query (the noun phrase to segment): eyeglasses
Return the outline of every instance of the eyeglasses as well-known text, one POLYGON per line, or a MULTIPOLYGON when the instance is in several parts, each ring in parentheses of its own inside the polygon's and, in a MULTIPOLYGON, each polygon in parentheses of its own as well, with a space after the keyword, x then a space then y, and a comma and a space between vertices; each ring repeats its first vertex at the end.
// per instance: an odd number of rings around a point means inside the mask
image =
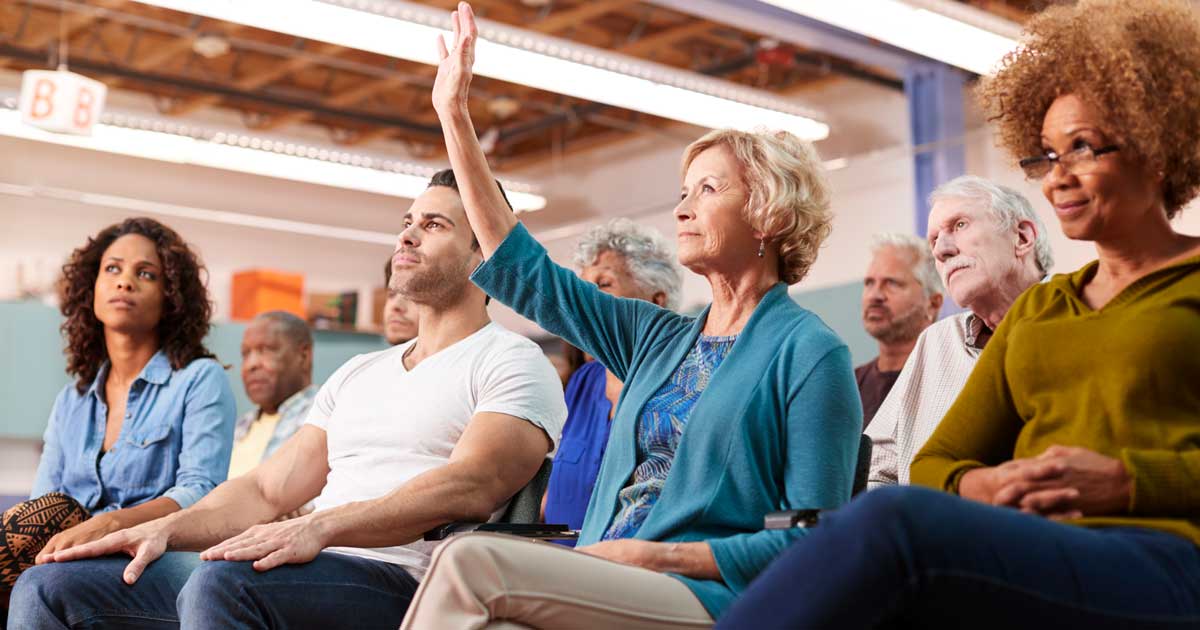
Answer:
POLYGON ((1053 151, 1048 151, 1043 155, 1025 158, 1018 161, 1028 180, 1041 180, 1051 171, 1055 162, 1061 164, 1066 171, 1076 175, 1086 174, 1094 170, 1098 156, 1118 151, 1120 146, 1110 145, 1095 149, 1085 144, 1077 148, 1061 155, 1053 151))

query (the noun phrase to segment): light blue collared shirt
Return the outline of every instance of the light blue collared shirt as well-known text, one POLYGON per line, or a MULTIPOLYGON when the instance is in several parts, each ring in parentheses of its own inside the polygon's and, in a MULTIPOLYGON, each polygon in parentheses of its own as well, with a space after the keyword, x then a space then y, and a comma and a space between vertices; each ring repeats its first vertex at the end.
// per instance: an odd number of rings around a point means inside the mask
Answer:
MULTIPOLYGON (((264 462, 294 434, 304 423, 320 388, 318 384, 312 384, 292 395, 279 405, 277 412, 280 418, 272 436, 259 460, 264 462)), ((244 414, 237 420, 234 437, 235 443, 243 439, 250 429, 254 422, 258 420, 262 412, 261 408, 255 407, 244 414)))
POLYGON ((198 359, 176 371, 161 350, 153 356, 130 386, 123 423, 117 440, 109 451, 101 454, 108 410, 102 391, 110 365, 106 361, 89 388, 81 395, 72 382, 56 398, 44 436, 44 446, 31 497, 57 491, 70 495, 94 513, 131 507, 165 495, 186 509, 227 478, 236 416, 234 396, 222 366, 214 359, 198 359))

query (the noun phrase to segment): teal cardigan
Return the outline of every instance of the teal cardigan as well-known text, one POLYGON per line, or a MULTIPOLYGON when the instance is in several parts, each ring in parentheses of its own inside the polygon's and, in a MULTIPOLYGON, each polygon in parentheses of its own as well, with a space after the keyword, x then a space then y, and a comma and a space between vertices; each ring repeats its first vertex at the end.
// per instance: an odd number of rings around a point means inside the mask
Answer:
MULTIPOLYGON (((666 542, 708 542, 723 580, 715 582, 670 574, 685 583, 715 619, 763 568, 806 530, 762 530, 764 513, 785 509, 830 509, 849 501, 863 416, 848 347, 814 314, 793 303, 781 282, 766 294, 692 410, 659 499, 636 534, 637 539, 666 542)), ((672 374, 695 343, 709 311, 688 318, 645 301, 611 297, 554 262, 522 225, 515 227, 495 253, 475 270, 471 279, 489 295, 597 358, 625 384, 612 425, 608 444, 582 529, 579 546, 598 542, 618 510, 618 493, 636 468, 636 432, 642 407, 672 374)))

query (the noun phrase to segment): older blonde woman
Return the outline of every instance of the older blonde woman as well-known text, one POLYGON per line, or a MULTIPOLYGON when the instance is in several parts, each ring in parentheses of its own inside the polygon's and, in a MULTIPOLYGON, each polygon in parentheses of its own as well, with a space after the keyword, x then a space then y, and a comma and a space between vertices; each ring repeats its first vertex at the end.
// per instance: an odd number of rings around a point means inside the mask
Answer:
POLYGON ((831 508, 849 499, 862 411, 846 345, 817 318, 788 299, 787 286, 804 278, 829 230, 828 188, 814 149, 788 134, 710 133, 685 150, 681 199, 676 209, 679 262, 709 280, 715 299, 698 317, 684 317, 645 301, 612 297, 553 263, 497 196, 466 107, 476 31, 471 8, 461 3, 456 13, 454 50, 444 48, 433 95, 467 212, 486 259, 472 277, 489 294, 596 357, 625 383, 607 450, 583 526, 578 550, 494 535, 468 535, 449 541, 439 550, 405 620, 404 628, 565 627, 706 628, 770 560, 803 532, 761 531, 763 513, 784 508, 831 508))

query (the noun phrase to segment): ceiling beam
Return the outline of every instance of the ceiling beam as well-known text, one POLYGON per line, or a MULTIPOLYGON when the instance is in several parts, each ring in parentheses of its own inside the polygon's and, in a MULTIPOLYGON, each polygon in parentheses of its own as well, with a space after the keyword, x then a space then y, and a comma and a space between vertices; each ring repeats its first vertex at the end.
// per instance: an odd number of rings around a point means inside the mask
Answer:
POLYGON ((758 0, 646 0, 651 4, 700 18, 716 21, 737 29, 755 33, 810 50, 820 51, 840 58, 849 59, 868 66, 882 69, 901 77, 910 63, 923 59, 914 54, 849 33, 758 0))
POLYGON ((634 4, 639 0, 586 0, 574 7, 560 11, 553 12, 545 18, 530 25, 529 29, 543 33, 555 33, 580 24, 588 20, 626 7, 634 4))
MULTIPOLYGON (((440 127, 396 116, 349 111, 325 106, 319 103, 259 90, 243 90, 229 85, 187 77, 171 76, 155 72, 141 72, 107 63, 78 57, 73 63, 81 72, 118 76, 130 82, 138 82, 165 90, 184 90, 198 95, 216 94, 230 101, 251 104, 257 107, 270 109, 307 110, 313 115, 341 122, 352 128, 363 126, 385 126, 408 132, 427 142, 440 142, 442 136, 440 127)), ((14 46, 0 42, 0 56, 11 57, 27 62, 40 60, 42 56, 40 52, 14 46)))
MULTIPOLYGON (((575 7, 551 14, 546 18, 533 24, 528 28, 543 33, 551 33, 563 30, 593 17, 605 14, 636 3, 639 0, 595 0, 584 2, 575 7)), ((324 105, 334 107, 350 107, 380 92, 401 86, 405 82, 394 77, 365 81, 362 85, 332 96, 324 101, 324 105)), ((312 117, 305 112, 290 112, 272 118, 263 125, 263 129, 274 129, 285 126, 302 123, 312 117)), ((430 78, 434 74, 432 67, 422 69, 430 78)))
POLYGON ((96 7, 90 11, 72 12, 55 20, 52 27, 34 33, 23 41, 22 45, 40 49, 53 41, 59 39, 60 32, 65 30, 66 39, 70 40, 74 35, 86 29, 105 14, 107 10, 118 9, 127 4, 128 0, 92 0, 96 7), (61 24, 60 20, 65 20, 65 26, 61 24))
MULTIPOLYGON (((318 57, 336 55, 346 50, 343 46, 325 43, 321 43, 313 50, 314 56, 297 56, 272 64, 260 71, 254 72, 236 79, 232 83, 236 89, 247 91, 252 91, 271 83, 292 73, 313 65, 318 57)), ((168 113, 172 115, 185 115, 200 109, 218 104, 223 98, 219 95, 201 95, 180 103, 169 109, 168 113)))
POLYGON ((619 47, 616 52, 633 56, 648 56, 664 48, 686 39, 707 33, 717 26, 706 20, 696 20, 649 35, 619 47))

